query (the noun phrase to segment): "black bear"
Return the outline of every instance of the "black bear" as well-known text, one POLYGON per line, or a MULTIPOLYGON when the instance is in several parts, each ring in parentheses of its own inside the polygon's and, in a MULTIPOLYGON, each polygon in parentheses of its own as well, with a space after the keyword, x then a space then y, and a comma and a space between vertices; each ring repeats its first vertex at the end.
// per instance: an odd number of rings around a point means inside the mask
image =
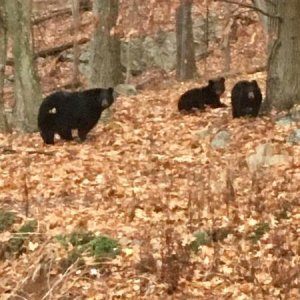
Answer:
POLYGON ((257 117, 259 112, 262 101, 262 96, 261 91, 256 80, 248 81, 244 80, 236 83, 233 88, 231 94, 232 114, 233 118, 237 118, 249 115, 253 117, 257 117))
POLYGON ((46 97, 41 104, 38 115, 38 125, 42 139, 47 144, 54 144, 54 136, 57 132, 63 140, 72 140, 72 129, 77 129, 80 140, 84 141, 89 131, 97 124, 102 112, 114 103, 113 88, 104 89, 100 88, 96 88, 83 91, 75 92, 58 91, 51 94, 46 97))
POLYGON ((189 112, 199 108, 200 110, 204 109, 206 105, 213 108, 226 107, 226 105, 220 102, 220 96, 224 93, 225 89, 225 78, 221 77, 209 80, 207 85, 203 87, 199 88, 195 88, 187 91, 179 97, 178 106, 178 111, 185 111, 189 112))

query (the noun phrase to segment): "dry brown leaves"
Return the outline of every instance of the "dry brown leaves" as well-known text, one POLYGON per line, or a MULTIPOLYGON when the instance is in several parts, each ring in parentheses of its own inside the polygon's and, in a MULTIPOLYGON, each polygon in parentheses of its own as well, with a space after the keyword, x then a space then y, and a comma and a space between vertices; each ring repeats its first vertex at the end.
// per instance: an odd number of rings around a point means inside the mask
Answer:
MULTIPOLYGON (((113 121, 106 125, 101 123, 91 132, 86 143, 56 141, 56 146, 44 146, 39 134, 24 134, 0 135, 0 207, 16 211, 19 217, 18 226, 22 223, 26 211, 39 222, 38 233, 33 235, 27 245, 27 251, 17 259, 0 261, 0 293, 3 299, 21 290, 26 299, 42 299, 45 295, 57 299, 158 299, 166 298, 183 299, 299 299, 300 229, 299 189, 300 171, 300 146, 286 143, 286 139, 293 128, 275 125, 273 116, 251 120, 247 119, 231 120, 230 108, 210 110, 197 114, 184 116, 179 114, 176 106, 179 95, 199 83, 178 84, 170 80, 130 98, 120 97, 114 105, 113 121), (71 266, 63 275, 58 273, 57 262, 67 251, 55 241, 54 236, 69 233, 77 229, 83 229, 111 236, 119 241, 122 247, 121 255, 107 263, 105 274, 100 273, 93 260, 87 260, 84 271, 71 266), (294 159, 287 164, 261 169, 253 174, 248 169, 245 158, 255 151, 255 146, 265 142, 271 143, 278 152, 287 152, 294 159), (199 231, 215 231, 221 228, 230 228, 226 239, 200 247, 197 253, 189 252, 185 248, 194 240, 193 233, 199 231), (231 136, 230 145, 224 150, 213 150, 210 146, 211 138, 222 129, 228 130, 231 136), (268 223, 270 230, 255 244, 248 238, 261 223, 268 223), (210 134, 199 137, 203 128, 210 129, 210 134), (280 213, 287 211, 287 218, 279 218, 280 213)), ((232 48, 232 69, 239 70, 261 65, 265 60, 262 30, 249 26, 232 48), (257 56, 244 55, 249 58, 246 62, 239 54, 254 49, 257 56)), ((55 25, 43 25, 35 35, 38 48, 47 47, 66 36, 72 22, 62 19, 55 25), (47 28, 61 31, 60 35, 47 33, 47 28)), ((39 63, 44 87, 57 86, 62 77, 70 78, 64 64, 57 65, 47 58, 39 63), (48 76, 54 69, 56 78, 48 76)), ((209 68, 205 77, 215 76, 215 70, 222 70, 222 52, 217 50, 208 62, 209 68)), ((90 13, 86 12, 82 20, 84 32, 91 32, 90 13)), ((264 88, 265 74, 257 74, 249 78, 245 75, 236 79, 257 79, 264 88)), ((227 90, 224 101, 229 104, 230 89, 235 82, 227 79, 227 90)), ((0 233, 0 246, 11 237, 11 232, 0 233)), ((204 70, 200 62, 199 69, 204 70)))
MULTIPOLYGON (((100 124, 90 133, 89 140, 83 144, 57 141, 55 146, 44 146, 38 134, 25 134, 1 135, 1 153, 0 199, 2 207, 16 210, 20 215, 24 214, 25 201, 29 201, 29 214, 38 220, 40 237, 32 240, 28 251, 17 260, 0 262, 1 278, 5 278, 5 284, 0 286, 1 292, 10 291, 27 276, 31 277, 36 267, 46 259, 56 260, 65 252, 51 238, 57 234, 68 233, 78 228, 109 235, 119 240, 122 245, 122 254, 110 263, 111 274, 100 281, 96 276, 73 271, 67 274, 53 294, 58 296, 67 291, 73 295, 82 295, 87 299, 104 299, 109 291, 111 296, 119 296, 123 298, 159 298, 175 284, 175 295, 203 299, 232 297, 236 299, 249 299, 267 297, 274 298, 284 295, 291 299, 299 298, 299 235, 300 213, 299 208, 300 146, 284 143, 291 129, 275 126, 271 118, 231 120, 230 109, 216 109, 193 115, 180 115, 176 110, 177 97, 191 84, 184 85, 176 84, 172 88, 146 92, 130 98, 120 97, 115 104, 113 120, 107 125, 100 124), (245 162, 245 157, 254 151, 256 145, 267 141, 273 143, 277 148, 287 150, 293 157, 293 163, 282 166, 265 168, 254 174, 250 173, 245 162), (182 247, 193 240, 192 232, 216 228, 229 227, 233 230, 224 241, 201 247, 197 254, 186 254, 182 247), (214 133, 225 128, 231 133, 231 142, 226 150, 218 151, 210 148, 210 140, 214 133), (261 221, 270 224, 270 230, 254 245, 247 237, 261 221), (210 127, 212 133, 201 139, 196 133, 204 127, 210 127), (278 221, 276 216, 285 207, 289 207, 288 218, 278 221), (24 196, 24 177, 28 190, 28 200, 24 196), (139 273, 141 263, 147 272, 139 273), (4 147, 8 147, 15 152, 3 151, 4 147), (166 237, 171 230, 172 239, 166 237)), ((2 233, 1 240, 7 239, 7 233, 2 233)))

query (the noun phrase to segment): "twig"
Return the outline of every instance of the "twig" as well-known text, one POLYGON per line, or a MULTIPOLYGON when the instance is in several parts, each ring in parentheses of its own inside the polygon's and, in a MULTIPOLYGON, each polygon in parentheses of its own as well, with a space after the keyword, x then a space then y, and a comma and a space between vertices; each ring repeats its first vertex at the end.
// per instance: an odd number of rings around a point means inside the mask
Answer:
MULTIPOLYGON (((64 279, 68 276, 67 275, 71 274, 71 270, 74 266, 77 263, 78 259, 71 265, 70 265, 63 275, 57 280, 56 280, 52 286, 48 291, 43 297, 41 300, 47 299, 47 297, 51 295, 53 291, 63 280, 64 279)), ((77 271, 75 270, 77 269, 73 270, 73 272, 77 271)))
POLYGON ((52 152, 46 152, 37 150, 33 150, 31 151, 27 151, 28 154, 40 154, 45 155, 52 156, 56 153, 54 151, 52 152))
POLYGON ((222 74, 228 78, 231 78, 242 75, 243 74, 254 74, 260 72, 265 72, 267 68, 266 64, 261 66, 257 66, 259 67, 252 68, 248 70, 242 71, 231 72, 227 73, 224 73, 222 74))
POLYGON ((28 300, 28 299, 17 294, 17 291, 32 277, 36 268, 37 268, 45 254, 44 255, 43 249, 44 251, 44 247, 49 241, 49 239, 47 239, 40 247, 40 248, 34 257, 34 258, 36 262, 35 264, 34 261, 29 261, 29 265, 32 267, 29 267, 29 271, 26 276, 26 277, 19 281, 15 286, 13 290, 9 294, 7 299, 11 299, 13 297, 24 299, 28 300), (34 268, 33 273, 29 274, 29 273, 33 266, 34 268), (37 260, 36 258, 37 256, 37 260))
MULTIPOLYGON (((51 19, 59 17, 66 15, 68 16, 72 14, 72 12, 70 8, 65 8, 63 9, 49 12, 51 13, 49 14, 44 16, 33 18, 34 19, 32 21, 33 25, 37 25, 51 19)), ((80 11, 88 11, 92 10, 92 5, 90 4, 85 4, 80 2, 80 11)))
MULTIPOLYGON (((24 151, 28 154, 40 154, 45 155, 52 156, 56 153, 54 151, 50 152, 46 152, 39 150, 30 150, 28 151, 24 151)), ((11 148, 10 147, 0 146, 0 149, 2 149, 2 153, 0 154, 14 154, 18 153, 18 151, 11 148)))
POLYGON ((238 2, 231 0, 213 0, 216 2, 226 2, 226 3, 238 5, 238 6, 248 8, 252 10, 256 11, 268 17, 273 18, 277 18, 281 20, 281 18, 277 15, 278 16, 272 15, 262 10, 261 9, 254 6, 238 2))
POLYGON ((27 172, 24 172, 23 182, 24 184, 23 196, 23 200, 25 203, 25 216, 28 217, 29 213, 30 202, 29 199, 29 191, 27 181, 27 172))

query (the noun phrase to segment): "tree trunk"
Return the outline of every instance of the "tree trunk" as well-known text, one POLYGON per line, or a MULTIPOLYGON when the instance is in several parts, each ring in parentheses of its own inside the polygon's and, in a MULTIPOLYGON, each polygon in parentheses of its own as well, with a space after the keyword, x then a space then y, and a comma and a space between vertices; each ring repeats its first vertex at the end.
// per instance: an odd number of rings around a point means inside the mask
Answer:
POLYGON ((72 0, 72 6, 73 26, 74 33, 73 40, 73 53, 74 57, 73 66, 73 70, 72 89, 74 90, 77 85, 78 85, 79 81, 79 47, 77 39, 77 35, 79 34, 80 24, 80 7, 79 0, 72 0))
POLYGON ((234 21, 232 17, 231 17, 233 13, 230 8, 230 4, 226 3, 225 4, 225 14, 226 26, 223 33, 223 38, 222 47, 224 58, 224 73, 227 74, 230 72, 231 68, 231 49, 230 40, 233 22, 234 21))
POLYGON ((6 33, 6 21, 4 7, 4 0, 0 0, 0 132, 5 132, 8 130, 7 125, 4 109, 3 89, 4 87, 4 77, 6 61, 7 40, 6 33))
POLYGON ((193 0, 181 0, 180 6, 178 8, 176 12, 176 34, 177 52, 177 56, 176 77, 179 81, 193 79, 196 74, 195 54, 194 47, 194 41, 192 27, 192 22, 191 11, 193 0))
MULTIPOLYGON (((268 10, 268 5, 272 6, 272 3, 270 3, 264 0, 252 0, 253 4, 258 8, 263 11, 267 12, 268 10)), ((268 33, 268 26, 269 18, 267 16, 260 13, 259 12, 259 17, 264 29, 265 33, 268 33)))
POLYGON ((31 40, 31 0, 10 0, 5 2, 8 21, 8 31, 12 40, 12 44, 15 70, 15 87, 14 87, 16 103, 14 109, 14 124, 18 130, 30 132, 37 130, 37 117, 40 101, 41 103, 41 93, 39 84, 34 66, 32 45, 31 40))
POLYGON ((288 1, 277 1, 277 6, 281 21, 277 20, 278 24, 278 35, 271 48, 269 54, 268 63, 267 86, 267 107, 274 107, 279 110, 290 109, 295 104, 300 102, 300 29, 300 0, 290 0, 288 1))
MULTIPOLYGON (((259 17, 264 29, 267 38, 267 42, 268 48, 267 46, 268 54, 272 48, 273 44, 276 40, 278 36, 278 30, 280 22, 279 23, 279 18, 273 17, 269 17, 260 13, 258 13, 259 17)), ((272 16, 277 16, 278 14, 278 1, 282 1, 280 0, 274 0, 270 1, 264 0, 252 0, 253 4, 259 9, 267 13, 272 16)))
POLYGON ((122 76, 120 56, 120 40, 112 32, 116 23, 118 15, 119 0, 95 0, 93 6, 93 11, 97 18, 97 25, 91 44, 90 71, 91 69, 90 78, 90 86, 93 87, 104 87, 102 88, 112 87, 122 82, 122 76))

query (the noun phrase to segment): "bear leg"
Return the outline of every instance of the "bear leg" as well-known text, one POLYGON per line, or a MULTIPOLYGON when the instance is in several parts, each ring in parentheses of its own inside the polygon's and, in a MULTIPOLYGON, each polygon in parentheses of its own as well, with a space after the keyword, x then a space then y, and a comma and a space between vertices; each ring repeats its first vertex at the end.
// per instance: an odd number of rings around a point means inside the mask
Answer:
POLYGON ((73 140, 72 132, 71 129, 66 129, 59 131, 59 134, 62 139, 69 141, 73 140))
POLYGON ((84 129, 78 129, 78 135, 80 139, 82 142, 86 140, 87 135, 89 131, 90 130, 84 129))
POLYGON ((54 144, 54 134, 56 134, 52 131, 48 131, 50 130, 46 131, 41 131, 41 136, 45 144, 54 144))

